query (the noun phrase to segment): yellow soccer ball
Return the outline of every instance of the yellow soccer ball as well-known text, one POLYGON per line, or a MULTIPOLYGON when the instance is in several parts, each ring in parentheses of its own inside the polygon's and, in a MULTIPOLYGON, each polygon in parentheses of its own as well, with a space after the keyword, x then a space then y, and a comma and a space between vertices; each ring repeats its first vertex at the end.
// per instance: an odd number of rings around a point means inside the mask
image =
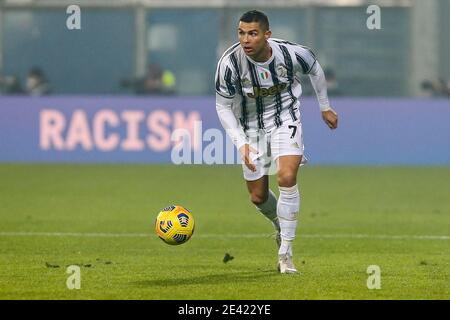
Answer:
POLYGON ((159 238, 163 240, 166 243, 172 245, 179 245, 188 241, 191 237, 194 231, 194 227, 195 227, 193 215, 186 209, 181 206, 173 205, 162 210, 157 216, 155 224, 155 231, 159 238))

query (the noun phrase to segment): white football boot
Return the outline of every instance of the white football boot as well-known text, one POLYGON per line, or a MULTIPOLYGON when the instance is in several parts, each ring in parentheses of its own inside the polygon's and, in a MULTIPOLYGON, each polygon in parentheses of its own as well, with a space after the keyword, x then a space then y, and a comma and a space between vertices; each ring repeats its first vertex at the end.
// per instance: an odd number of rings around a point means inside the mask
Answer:
POLYGON ((282 274, 289 274, 298 273, 298 272, 294 265, 292 260, 292 256, 288 254, 283 254, 285 255, 279 255, 278 267, 278 271, 282 274))

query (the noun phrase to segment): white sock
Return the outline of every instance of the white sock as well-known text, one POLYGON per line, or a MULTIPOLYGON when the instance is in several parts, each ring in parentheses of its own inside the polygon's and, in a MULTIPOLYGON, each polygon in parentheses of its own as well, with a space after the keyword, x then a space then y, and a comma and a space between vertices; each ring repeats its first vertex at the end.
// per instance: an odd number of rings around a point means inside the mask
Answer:
POLYGON ((297 225, 298 220, 297 219, 300 207, 300 196, 297 185, 290 187, 279 187, 280 193, 277 206, 277 213, 281 230, 281 234, 282 242, 279 251, 279 255, 288 254, 292 256, 292 244, 295 238, 297 225))
POLYGON ((256 206, 256 207, 267 219, 271 221, 275 229, 279 231, 280 229, 279 223, 277 215, 277 199, 275 194, 269 189, 269 193, 268 198, 263 204, 257 205, 256 206))

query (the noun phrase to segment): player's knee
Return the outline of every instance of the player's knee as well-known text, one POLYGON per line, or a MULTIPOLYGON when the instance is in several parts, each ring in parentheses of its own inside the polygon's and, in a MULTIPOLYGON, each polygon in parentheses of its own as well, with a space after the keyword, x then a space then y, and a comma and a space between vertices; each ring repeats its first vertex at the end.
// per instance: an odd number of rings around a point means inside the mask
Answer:
POLYGON ((266 202, 268 197, 268 193, 262 192, 252 192, 250 195, 250 199, 253 204, 256 205, 260 205, 266 202))
POLYGON ((291 172, 279 172, 278 177, 278 185, 282 187, 291 187, 297 184, 296 178, 297 180, 297 178, 295 174, 291 172))

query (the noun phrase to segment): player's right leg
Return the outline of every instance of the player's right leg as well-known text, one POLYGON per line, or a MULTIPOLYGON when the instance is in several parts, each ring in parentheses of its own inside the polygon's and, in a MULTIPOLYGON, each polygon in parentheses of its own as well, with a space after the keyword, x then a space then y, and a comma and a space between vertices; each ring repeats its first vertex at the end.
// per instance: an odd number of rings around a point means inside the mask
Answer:
POLYGON ((275 194, 269 188, 268 183, 269 179, 266 174, 257 180, 253 181, 246 181, 247 186, 251 201, 255 206, 259 212, 265 216, 272 224, 276 231, 275 238, 277 245, 279 250, 281 243, 281 232, 278 218, 277 213, 277 199, 275 194))
POLYGON ((266 174, 257 180, 253 181, 246 181, 247 187, 250 197, 251 202, 256 206, 257 210, 261 213, 270 221, 271 221, 274 227, 277 232, 277 241, 278 247, 281 243, 280 232, 280 228, 278 220, 277 211, 277 199, 275 194, 270 190, 268 185, 269 179, 266 174))
POLYGON ((250 197, 250 201, 256 206, 257 210, 267 218, 273 225, 276 231, 276 236, 275 236, 278 248, 280 247, 281 243, 280 227, 279 225, 277 213, 277 199, 274 193, 269 188, 269 180, 268 173, 270 165, 270 157, 267 156, 268 148, 266 137, 264 133, 258 133, 255 135, 250 137, 250 144, 253 149, 257 150, 259 155, 253 159, 256 171, 251 171, 243 162, 242 166, 244 179, 246 180, 247 187, 250 197))

